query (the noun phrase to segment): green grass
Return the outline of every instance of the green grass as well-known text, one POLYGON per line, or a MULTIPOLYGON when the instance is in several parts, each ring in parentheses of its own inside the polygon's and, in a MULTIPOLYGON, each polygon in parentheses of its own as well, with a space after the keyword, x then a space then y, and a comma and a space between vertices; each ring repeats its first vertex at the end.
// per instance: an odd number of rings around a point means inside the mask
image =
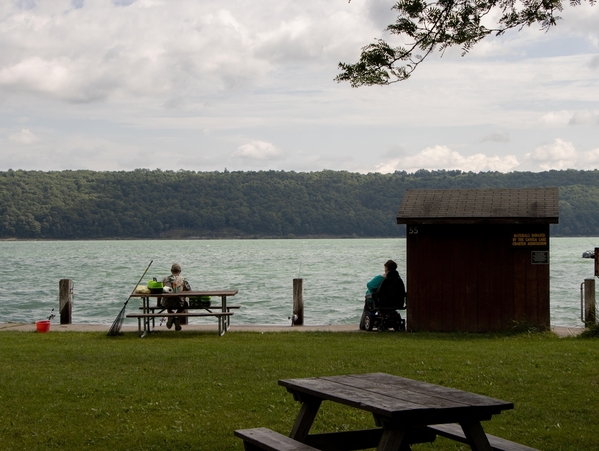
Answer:
MULTIPOLYGON (((263 426, 288 434, 300 406, 278 383, 278 379, 354 373, 385 372, 466 390, 513 402, 516 406, 484 424, 486 431, 546 451, 598 449, 599 407, 599 340, 591 338, 558 338, 550 334, 493 335, 449 334, 343 333, 229 333, 219 338, 215 333, 162 333, 139 339, 134 332, 110 339, 103 333, 48 333, 0 332, 0 448, 4 450, 243 450, 242 441, 232 436, 235 429, 263 426)), ((324 402, 313 430, 330 431, 375 426, 372 417, 364 412, 324 402)), ((413 450, 461 450, 467 447, 439 438, 434 444, 414 445, 413 450)))

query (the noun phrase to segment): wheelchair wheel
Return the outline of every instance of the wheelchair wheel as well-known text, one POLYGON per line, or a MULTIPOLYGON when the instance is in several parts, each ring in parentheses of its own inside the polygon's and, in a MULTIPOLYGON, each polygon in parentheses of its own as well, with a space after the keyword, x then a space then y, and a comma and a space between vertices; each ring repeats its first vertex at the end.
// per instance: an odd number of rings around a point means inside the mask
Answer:
POLYGON ((367 315, 367 311, 365 310, 364 310, 361 317, 359 325, 359 330, 366 330, 365 323, 365 319, 367 315))
POLYGON ((364 320, 364 326, 365 330, 370 331, 372 331, 374 327, 374 317, 369 313, 367 311, 364 320))

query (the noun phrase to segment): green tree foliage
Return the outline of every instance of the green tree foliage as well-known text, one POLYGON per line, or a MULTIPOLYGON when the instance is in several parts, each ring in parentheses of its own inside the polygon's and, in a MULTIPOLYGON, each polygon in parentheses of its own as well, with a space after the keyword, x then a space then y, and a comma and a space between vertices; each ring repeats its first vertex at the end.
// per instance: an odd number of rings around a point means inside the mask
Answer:
MULTIPOLYGON (((397 14, 396 22, 387 26, 386 31, 407 42, 402 46, 394 47, 382 39, 363 47, 359 61, 355 64, 339 63, 341 73, 336 77, 336 81, 349 81, 353 88, 365 85, 385 85, 407 79, 422 61, 436 49, 442 52, 449 47, 460 46, 464 55, 476 44, 490 34, 500 35, 511 29, 539 24, 542 30, 547 31, 561 19, 557 14, 563 10, 562 0, 439 0, 435 1, 415 0, 399 0, 392 8, 397 14), (489 23, 495 19, 494 26, 487 26, 482 23, 489 23)), ((570 0, 570 6, 581 5, 581 0, 570 0)), ((587 0, 591 5, 595 5, 596 0, 587 0)))
POLYGON ((129 172, 62 171, 58 172, 20 171, 0 172, 0 238, 90 239, 109 238, 238 237, 386 237, 405 235, 405 228, 396 224, 396 214, 406 189, 424 189, 505 188, 556 186, 560 188, 560 224, 552 226, 552 235, 577 236, 597 236, 599 232, 599 171, 552 171, 539 173, 517 172, 506 174, 497 172, 477 173, 464 173, 460 171, 429 171, 360 174, 341 171, 328 171, 304 173, 278 171, 232 172, 153 171, 141 169, 129 172))

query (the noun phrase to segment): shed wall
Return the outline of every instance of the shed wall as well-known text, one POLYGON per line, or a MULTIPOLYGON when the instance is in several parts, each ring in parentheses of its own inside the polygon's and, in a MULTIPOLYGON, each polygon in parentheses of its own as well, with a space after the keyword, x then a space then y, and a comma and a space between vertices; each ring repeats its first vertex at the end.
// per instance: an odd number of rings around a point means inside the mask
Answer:
POLYGON ((550 326, 549 262, 549 224, 531 225, 441 225, 407 224, 407 282, 408 296, 407 325, 410 330, 447 331, 463 331, 478 332, 508 329, 518 324, 524 324, 544 329, 550 326), (536 241, 534 236, 545 236, 536 241))

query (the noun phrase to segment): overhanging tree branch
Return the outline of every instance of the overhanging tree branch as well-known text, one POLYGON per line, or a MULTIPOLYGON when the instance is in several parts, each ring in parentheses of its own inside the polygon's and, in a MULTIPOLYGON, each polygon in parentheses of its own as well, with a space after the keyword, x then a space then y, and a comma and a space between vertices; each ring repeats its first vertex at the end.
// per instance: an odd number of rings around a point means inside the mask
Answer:
MULTIPOLYGON (((367 85, 386 85, 407 79, 424 60, 437 48, 441 53, 452 46, 461 46, 463 57, 476 44, 490 34, 500 35, 511 29, 539 24, 542 30, 547 31, 561 19, 557 14, 564 9, 561 0, 440 0, 429 2, 425 0, 398 0, 392 8, 398 14, 395 23, 388 26, 385 31, 402 38, 409 43, 404 46, 393 47, 381 38, 362 48, 359 61, 353 64, 339 63, 340 74, 334 79, 338 82, 349 81, 352 87, 367 85), (501 13, 495 24, 491 29, 481 23, 490 15, 497 12, 501 13)), ((583 0, 570 0, 570 6, 579 6, 583 0)), ((595 5, 597 0, 585 0, 591 5, 595 5)))

